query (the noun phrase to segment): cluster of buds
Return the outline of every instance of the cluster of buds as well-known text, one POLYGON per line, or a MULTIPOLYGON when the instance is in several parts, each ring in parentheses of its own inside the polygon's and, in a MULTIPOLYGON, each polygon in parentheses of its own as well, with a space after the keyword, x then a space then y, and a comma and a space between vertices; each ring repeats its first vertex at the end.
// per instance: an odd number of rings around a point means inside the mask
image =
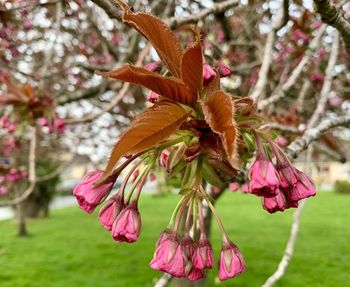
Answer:
POLYGON ((248 192, 256 195, 262 197, 263 208, 271 213, 284 210, 293 207, 298 207, 298 202, 301 200, 316 194, 316 190, 314 185, 310 178, 291 164, 288 158, 275 142, 268 140, 268 144, 271 149, 272 159, 265 151, 260 137, 255 133, 257 145, 257 153, 256 158, 249 171, 249 179, 250 179, 248 192))
MULTIPOLYGON (((88 213, 92 213, 98 205, 105 201, 104 205, 100 210, 99 215, 99 219, 103 227, 110 232, 114 240, 119 243, 124 242, 131 243, 136 241, 140 235, 141 225, 141 217, 138 208, 138 201, 143 187, 146 181, 148 176, 152 177, 151 171, 153 164, 143 164, 144 160, 138 160, 130 169, 118 191, 109 197, 117 178, 122 169, 112 176, 103 184, 96 186, 96 184, 102 175, 103 171, 95 171, 91 172, 74 188, 73 193, 81 209, 88 213), (126 195, 125 195, 128 182, 132 182, 132 186, 126 195), (138 175, 133 179, 134 174, 138 175)), ((136 158, 130 158, 123 164, 123 170, 126 166, 136 158)))
POLYGON ((17 122, 10 119, 11 118, 7 115, 3 115, 0 119, 0 129, 6 129, 7 132, 11 134, 15 132, 17 126, 17 122))
MULTIPOLYGON (((116 242, 134 242, 139 238, 141 227, 141 217, 137 207, 142 188, 153 168, 164 167, 169 175, 180 174, 181 178, 180 199, 174 210, 167 228, 160 235, 153 258, 150 263, 151 268, 194 281, 203 278, 206 270, 213 267, 214 255, 204 223, 204 208, 208 207, 215 218, 221 232, 222 240, 222 247, 218 261, 219 279, 224 280, 231 278, 245 271, 245 262, 238 248, 229 238, 206 189, 208 183, 222 190, 224 185, 234 181, 255 150, 252 134, 256 137, 256 159, 250 170, 250 184, 244 186, 244 192, 262 196, 264 208, 271 212, 297 206, 299 200, 315 194, 314 186, 308 177, 293 167, 279 146, 259 130, 261 123, 260 117, 256 115, 257 103, 249 97, 232 96, 221 90, 220 79, 231 74, 230 69, 220 62, 205 63, 201 39, 200 31, 194 28, 194 44, 184 49, 174 33, 159 19, 147 13, 135 12, 121 0, 115 1, 124 11, 122 20, 139 31, 154 47, 166 71, 159 62, 149 64, 145 68, 129 64, 108 72, 97 72, 97 74, 142 86, 153 92, 148 99, 154 104, 135 118, 130 126, 120 137, 112 151, 105 170, 91 173, 74 189, 74 194, 81 208, 91 214, 97 206, 107 199, 99 214, 99 218, 105 229, 109 231, 116 242), (118 191, 109 196, 118 175, 135 160, 118 191), (266 154, 258 132, 271 147, 271 154, 266 154), (130 190, 126 193, 127 182, 133 182, 130 190)), ((237 184, 231 184, 231 190, 237 190, 237 184)))
POLYGON ((15 168, 10 168, 6 174, 0 176, 0 196, 4 196, 8 195, 9 192, 12 185, 16 184, 20 181, 28 178, 28 172, 24 170, 20 170, 15 168))
POLYGON ((49 118, 39 118, 38 120, 38 124, 42 127, 47 128, 48 132, 51 134, 55 132, 62 134, 65 130, 66 127, 65 124, 64 120, 56 117, 52 120, 47 119, 49 118))

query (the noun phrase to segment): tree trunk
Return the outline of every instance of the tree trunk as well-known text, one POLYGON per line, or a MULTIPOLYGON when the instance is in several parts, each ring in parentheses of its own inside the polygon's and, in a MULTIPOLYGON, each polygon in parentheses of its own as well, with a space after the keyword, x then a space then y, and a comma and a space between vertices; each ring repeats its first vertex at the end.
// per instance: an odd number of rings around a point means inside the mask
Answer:
POLYGON ((28 235, 26 224, 26 218, 24 208, 24 204, 22 203, 24 202, 20 203, 16 206, 17 208, 17 212, 18 230, 18 236, 20 237, 24 237, 28 235))

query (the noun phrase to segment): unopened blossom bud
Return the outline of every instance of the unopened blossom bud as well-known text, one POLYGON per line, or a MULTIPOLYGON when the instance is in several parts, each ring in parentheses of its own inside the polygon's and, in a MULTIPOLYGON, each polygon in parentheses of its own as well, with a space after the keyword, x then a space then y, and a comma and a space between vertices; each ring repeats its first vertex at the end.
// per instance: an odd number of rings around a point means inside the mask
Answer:
POLYGON ((38 124, 42 127, 47 127, 49 124, 49 122, 47 118, 39 118, 38 120, 38 124))
POLYGON ((0 186, 0 196, 4 196, 8 194, 9 193, 9 189, 5 186, 0 186))
POLYGON ((160 157, 160 164, 164 167, 168 166, 167 165, 168 160, 169 156, 167 151, 165 150, 163 150, 160 157))
POLYGON ((219 264, 219 278, 222 282, 223 281, 236 276, 237 275, 245 271, 245 264, 243 256, 236 245, 229 241, 224 240, 220 255, 219 264))
POLYGON ((196 281, 201 279, 205 277, 204 271, 200 269, 192 268, 192 269, 187 277, 190 281, 196 281))
POLYGON ((219 61, 215 61, 214 66, 217 70, 218 71, 221 78, 230 76, 232 73, 231 69, 226 65, 223 62, 219 61))
POLYGON ((300 171, 297 171, 297 177, 298 181, 297 182, 293 188, 290 197, 291 201, 298 201, 302 199, 304 199, 311 196, 315 196, 316 192, 316 190, 315 186, 309 177, 304 173, 300 171))
POLYGON ((59 118, 55 118, 53 124, 58 133, 63 133, 65 129, 65 124, 64 120, 63 120, 59 118))
POLYGON ((276 139, 276 143, 279 145, 277 146, 284 147, 287 145, 287 140, 283 137, 281 136, 276 139))
POLYGON ((284 211, 285 209, 285 200, 283 195, 280 191, 277 195, 278 196, 268 198, 264 197, 262 200, 263 208, 270 213, 274 213, 278 211, 284 211))
POLYGON ((286 163, 281 165, 277 168, 279 176, 280 176, 280 186, 282 189, 286 189, 291 188, 298 182, 296 170, 291 164, 287 163, 286 163))
POLYGON ((206 64, 204 64, 203 69, 203 80, 204 82, 208 82, 217 76, 215 71, 210 65, 206 64))
POLYGON ((150 71, 156 72, 160 72, 162 67, 162 63, 159 61, 154 61, 156 62, 151 62, 146 65, 145 68, 146 69, 150 71))
POLYGON ((205 234, 203 237, 202 235, 195 249, 192 260, 193 264, 193 267, 197 269, 204 269, 206 268, 211 269, 213 266, 213 250, 211 245, 209 241, 206 237, 205 234))
POLYGON ((141 217, 137 207, 137 203, 135 200, 126 207, 126 208, 122 210, 115 220, 112 227, 112 235, 115 241, 120 242, 125 242, 130 243, 135 242, 138 238, 140 234, 141 226, 141 217))
POLYGON ((114 182, 106 183, 96 187, 93 186, 94 183, 99 180, 102 175, 103 171, 95 171, 88 174, 73 190, 73 194, 76 198, 80 208, 88 213, 92 213, 95 209, 98 204, 108 195, 111 190, 113 186, 114 182))
POLYGON ((239 188, 239 184, 235 182, 229 184, 229 189, 234 192, 238 190, 239 188))
POLYGON ((178 241, 174 232, 166 230, 161 235, 157 243, 156 252, 155 250, 154 256, 150 263, 150 267, 156 270, 166 272, 176 277, 187 277, 186 270, 188 260, 185 255, 182 244, 178 241))
POLYGON ((250 192, 258 196, 268 197, 272 197, 278 195, 279 185, 279 180, 275 169, 271 161, 267 157, 263 156, 257 156, 256 160, 251 167, 249 171, 249 175, 250 181, 249 186, 250 192))
POLYGON ((154 103, 158 102, 159 96, 158 94, 152 91, 151 91, 147 97, 147 100, 152 103, 154 103))
POLYGON ((118 194, 116 194, 109 199, 100 211, 99 214, 99 219, 104 228, 108 231, 111 231, 113 223, 124 207, 124 201, 122 197, 118 194))

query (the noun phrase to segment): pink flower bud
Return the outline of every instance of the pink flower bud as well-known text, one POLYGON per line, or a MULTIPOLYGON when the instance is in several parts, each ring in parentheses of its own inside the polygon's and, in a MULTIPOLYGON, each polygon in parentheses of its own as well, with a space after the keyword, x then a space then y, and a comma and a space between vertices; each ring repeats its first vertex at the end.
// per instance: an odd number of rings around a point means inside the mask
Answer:
POLYGON ((298 201, 305 198, 312 196, 315 196, 316 192, 316 190, 315 186, 311 180, 307 175, 302 172, 297 170, 297 176, 298 180, 291 192, 291 193, 290 197, 291 201, 298 201))
POLYGON ((193 268, 192 269, 187 277, 190 281, 196 281, 201 279, 205 277, 205 275, 203 271, 204 270, 193 268))
POLYGON ((235 182, 229 184, 229 189, 233 192, 237 191, 239 188, 239 184, 235 182))
POLYGON ((156 177, 152 172, 149 176, 149 180, 152 182, 156 180, 156 177))
POLYGON ((281 147, 285 147, 287 144, 287 140, 283 137, 281 136, 279 137, 275 140, 277 144, 281 147))
POLYGON ((160 236, 159 241, 158 239, 156 250, 153 258, 150 263, 150 267, 156 270, 166 272, 176 277, 186 277, 186 271, 188 264, 188 260, 185 255, 183 248, 183 245, 179 243, 176 237, 175 233, 169 230, 165 230, 160 236))
POLYGON ((209 65, 208 64, 204 64, 203 69, 203 80, 204 82, 208 82, 214 78, 216 77, 216 73, 213 68, 209 65))
POLYGON ((113 186, 114 182, 105 183, 97 187, 92 186, 102 175, 103 171, 95 171, 88 174, 73 190, 73 194, 76 198, 79 205, 81 209, 88 213, 92 213, 95 209, 98 204, 108 195, 111 190, 113 186))
POLYGON ((49 124, 49 122, 47 118, 39 118, 38 120, 38 124, 43 127, 47 127, 49 124))
POLYGON ((285 209, 285 200, 283 195, 280 191, 277 196, 268 198, 263 198, 262 200, 263 208, 270 213, 274 213, 277 211, 284 211, 285 209))
POLYGON ((115 241, 120 242, 125 242, 130 243, 135 242, 138 238, 140 234, 141 226, 141 217, 137 207, 137 203, 135 200, 126 207, 126 208, 121 211, 114 222, 112 228, 112 235, 115 241))
POLYGON ((337 96, 334 96, 329 99, 329 104, 333 107, 337 107, 341 106, 341 105, 343 101, 341 97, 337 96))
POLYGON ((231 69, 222 62, 220 61, 215 61, 214 63, 214 67, 218 70, 220 77, 227 77, 231 75, 232 73, 231 69))
POLYGON ((124 202, 122 197, 118 194, 116 194, 109 199, 100 211, 99 214, 99 219, 104 228, 108 231, 111 231, 113 223, 124 207, 124 202))
POLYGON ((145 68, 146 69, 150 71, 159 72, 161 71, 162 65, 160 61, 155 61, 157 62, 151 62, 146 65, 145 68))
POLYGON ((257 156, 256 160, 251 167, 249 171, 249 175, 250 181, 249 186, 250 192, 258 196, 269 197, 273 197, 278 194, 279 186, 279 180, 275 169, 271 161, 264 156, 257 156))
POLYGON ((245 264, 243 256, 236 245, 229 241, 223 242, 223 246, 221 250, 219 262, 219 278, 222 282, 223 281, 236 276, 237 275, 245 271, 245 264))
POLYGON ((242 193, 250 193, 249 184, 246 184, 246 183, 242 185, 241 188, 242 193))
POLYGON ((9 189, 5 186, 0 186, 0 196, 4 196, 8 194, 9 193, 9 189))
POLYGON ((160 157, 160 164, 164 167, 168 166, 167 165, 168 158, 168 154, 166 150, 163 150, 160 157))
POLYGON ((13 168, 12 167, 6 176, 6 181, 14 183, 15 182, 19 181, 21 179, 21 175, 20 172, 13 168))
POLYGON ((147 97, 147 100, 152 103, 156 103, 158 101, 159 97, 160 96, 156 93, 152 91, 151 91, 147 97))
POLYGON ((202 238, 202 235, 195 249, 192 260, 193 264, 194 269, 199 269, 201 270, 206 268, 211 269, 213 266, 213 250, 211 245, 205 235, 202 238))
POLYGON ((65 129, 65 124, 64 120, 63 120, 59 118, 55 118, 53 124, 58 133, 63 133, 65 129))
POLYGON ((23 28, 26 30, 29 30, 33 28, 33 23, 29 20, 25 20, 23 24, 23 28))
POLYGON ((288 189, 293 187, 297 182, 297 176, 296 169, 288 163, 286 163, 278 167, 278 171, 280 178, 280 187, 283 189, 288 189))

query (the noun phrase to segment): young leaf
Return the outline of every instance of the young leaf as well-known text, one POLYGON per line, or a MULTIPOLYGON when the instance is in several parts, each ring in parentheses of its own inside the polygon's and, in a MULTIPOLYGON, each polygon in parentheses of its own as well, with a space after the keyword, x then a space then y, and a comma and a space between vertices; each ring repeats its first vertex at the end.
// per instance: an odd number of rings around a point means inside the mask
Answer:
POLYGON ((220 136, 222 143, 229 160, 231 164, 234 168, 239 169, 238 161, 237 144, 238 132, 233 118, 234 116, 234 108, 231 97, 227 94, 221 91, 217 91, 208 97, 207 101, 202 101, 202 105, 205 118, 211 129, 220 136))
POLYGON ((130 127, 121 137, 115 146, 111 154, 103 175, 100 180, 95 184, 100 185, 112 172, 115 166, 122 156, 129 155, 145 151, 158 145, 162 141, 166 139, 186 121, 188 114, 179 104, 171 101, 161 101, 146 110, 136 118, 130 127))
POLYGON ((188 87, 181 80, 174 77, 164 77, 156 73, 143 68, 130 65, 126 65, 116 70, 108 72, 96 72, 96 74, 117 79, 131 83, 137 84, 143 86, 168 99, 178 102, 186 104, 191 104, 195 99, 192 95, 188 87))
POLYGON ((174 76, 179 77, 181 73, 180 68, 182 53, 182 48, 176 36, 170 28, 163 22, 158 18, 152 15, 146 13, 140 12, 134 13, 136 12, 131 11, 129 6, 125 3, 123 1, 117 0, 116 3, 124 9, 123 21, 131 25, 143 35, 154 47, 163 63, 167 66, 170 71, 174 76))
POLYGON ((187 48, 184 53, 182 59, 181 65, 182 73, 181 75, 182 79, 185 83, 190 89, 195 98, 197 98, 198 94, 202 89, 203 81, 203 57, 201 44, 200 33, 197 29, 196 34, 196 41, 193 46, 187 48))

